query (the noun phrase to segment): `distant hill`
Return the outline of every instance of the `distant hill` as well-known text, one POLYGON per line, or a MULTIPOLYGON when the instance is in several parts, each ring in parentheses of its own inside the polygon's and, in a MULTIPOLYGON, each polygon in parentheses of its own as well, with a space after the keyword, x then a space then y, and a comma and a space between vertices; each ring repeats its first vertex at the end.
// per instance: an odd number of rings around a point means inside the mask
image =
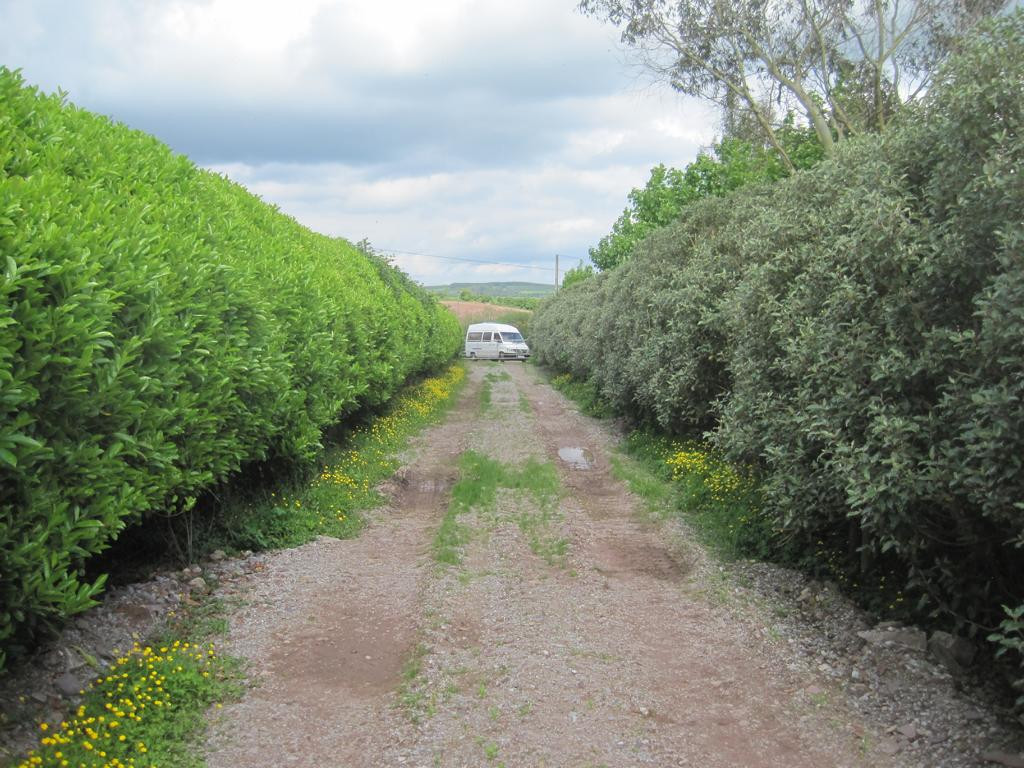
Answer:
POLYGON ((425 286, 426 290, 444 297, 458 298, 464 290, 473 296, 482 296, 512 298, 544 298, 550 296, 554 291, 553 285, 549 284, 526 282, 487 282, 483 283, 453 283, 448 285, 430 286, 425 286))

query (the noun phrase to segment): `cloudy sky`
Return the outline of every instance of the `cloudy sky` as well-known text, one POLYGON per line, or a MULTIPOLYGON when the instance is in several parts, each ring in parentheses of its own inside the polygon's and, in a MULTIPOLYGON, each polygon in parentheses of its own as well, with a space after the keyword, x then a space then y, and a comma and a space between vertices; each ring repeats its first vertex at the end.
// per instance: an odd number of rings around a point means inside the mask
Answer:
POLYGON ((0 64, 22 69, 26 80, 48 91, 63 87, 72 102, 151 133, 203 166, 222 172, 315 230, 397 252, 396 262, 422 283, 503 280, 552 281, 555 253, 564 268, 582 260, 623 209, 629 189, 643 184, 654 164, 684 165, 714 139, 716 120, 708 109, 649 82, 627 63, 615 29, 578 13, 572 0, 111 0, 0 0, 0 64))

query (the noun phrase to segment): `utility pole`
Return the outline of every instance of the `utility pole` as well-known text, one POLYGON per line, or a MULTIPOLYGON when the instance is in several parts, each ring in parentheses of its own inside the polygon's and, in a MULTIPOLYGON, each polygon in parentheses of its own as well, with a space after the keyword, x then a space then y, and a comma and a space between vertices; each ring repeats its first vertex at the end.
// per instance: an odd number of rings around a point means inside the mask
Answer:
POLYGON ((555 282, 554 284, 556 294, 559 287, 559 254, 556 253, 555 256, 555 282))

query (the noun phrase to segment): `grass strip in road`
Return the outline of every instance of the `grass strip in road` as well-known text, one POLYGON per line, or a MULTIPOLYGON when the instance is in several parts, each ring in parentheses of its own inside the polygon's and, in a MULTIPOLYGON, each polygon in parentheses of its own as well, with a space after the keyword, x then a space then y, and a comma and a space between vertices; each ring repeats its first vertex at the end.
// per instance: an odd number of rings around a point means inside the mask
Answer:
POLYGON ((559 519, 551 506, 546 505, 538 511, 521 510, 517 516, 518 526, 525 536, 532 552, 541 558, 549 565, 555 565, 563 562, 568 548, 568 540, 564 537, 555 537, 550 534, 552 526, 559 519))
POLYGON ((492 407, 492 387, 494 382, 498 381, 507 380, 511 378, 507 371, 491 371, 486 374, 481 385, 480 393, 481 405, 481 412, 487 413, 492 407))
POLYGON ((566 543, 550 542, 542 533, 551 523, 553 516, 551 508, 561 489, 557 472, 553 465, 530 458, 519 470, 468 450, 460 458, 460 476, 452 491, 451 501, 434 540, 435 560, 450 565, 461 565, 464 548, 469 539, 469 527, 459 521, 459 516, 474 510, 481 511, 493 507, 499 487, 530 493, 540 509, 537 513, 523 510, 518 516, 519 527, 526 534, 532 550, 546 559, 564 555, 566 543))
POLYGON ((528 415, 532 413, 532 407, 528 398, 524 393, 520 392, 519 397, 519 409, 521 413, 528 415))

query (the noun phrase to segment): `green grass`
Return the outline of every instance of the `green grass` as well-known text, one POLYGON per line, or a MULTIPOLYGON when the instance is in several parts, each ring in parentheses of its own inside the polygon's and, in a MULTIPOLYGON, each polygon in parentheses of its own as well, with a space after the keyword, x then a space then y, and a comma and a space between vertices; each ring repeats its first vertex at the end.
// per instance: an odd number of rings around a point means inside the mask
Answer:
POLYGON ((671 483, 645 463, 622 456, 612 455, 611 462, 614 476, 626 483, 629 490, 641 499, 649 516, 654 519, 664 519, 674 513, 674 489, 671 483))
POLYGON ((39 744, 17 767, 41 766, 51 768, 69 766, 174 766, 184 768, 202 768, 205 764, 200 743, 207 726, 207 710, 240 697, 245 685, 242 660, 217 653, 213 639, 227 630, 227 607, 222 600, 209 599, 180 613, 170 615, 163 629, 149 644, 136 643, 106 667, 99 668, 83 690, 78 706, 59 720, 39 723, 39 744))
POLYGON ((518 401, 519 405, 519 411, 525 414, 529 414, 532 413, 532 408, 530 404, 529 400, 524 393, 520 392, 518 401))
POLYGON ((542 558, 550 565, 562 565, 568 549, 568 540, 563 537, 555 537, 550 534, 553 525, 557 520, 555 513, 548 505, 537 512, 523 510, 517 515, 519 528, 524 534, 532 552, 542 558))
POLYGON ((456 509, 450 506, 435 537, 434 544, 434 557, 437 562, 448 565, 459 565, 462 561, 462 550, 469 539, 469 531, 468 527, 458 522, 456 509))
POLYGON ((610 418, 614 413, 610 404, 601 397, 596 386, 592 382, 575 379, 569 374, 559 374, 550 379, 549 383, 576 403, 584 414, 597 418, 610 418))
POLYGON ((218 656, 211 644, 174 643, 166 646, 136 646, 115 660, 112 666, 90 683, 78 708, 62 723, 40 723, 40 746, 18 766, 116 766, 155 765, 197 768, 205 763, 195 746, 206 725, 205 713, 210 706, 239 694, 241 690, 238 661, 218 656))
POLYGON ((401 676, 402 681, 398 690, 399 703, 413 724, 418 724, 425 717, 431 717, 436 713, 437 697, 435 692, 424 690, 419 687, 423 666, 423 660, 430 650, 420 642, 403 665, 401 676))
POLYGON ((470 527, 458 520, 460 516, 473 510, 484 511, 493 508, 499 487, 529 493, 540 508, 538 512, 523 510, 517 515, 517 522, 526 535, 532 550, 550 562, 564 556, 567 546, 565 539, 551 540, 546 534, 554 518, 554 502, 560 493, 560 482, 554 465, 531 458, 519 469, 509 467, 469 450, 460 457, 460 478, 453 487, 449 507, 435 536, 434 545, 435 560, 446 565, 461 565, 463 550, 470 537, 470 527))
POLYGON ((495 382, 510 379, 510 376, 505 370, 500 371, 491 371, 486 374, 482 382, 480 391, 481 411, 485 413, 492 409, 492 387, 495 382))
POLYGON ((198 639, 207 640, 226 633, 228 629, 228 620, 230 605, 225 600, 212 596, 182 612, 169 615, 164 629, 156 641, 160 645, 167 645, 183 638, 191 638, 194 642, 198 639))
POLYGON ((462 691, 459 682, 451 677, 466 673, 463 667, 452 671, 442 671, 440 678, 432 680, 430 675, 423 675, 423 660, 431 650, 421 642, 415 648, 403 666, 400 685, 397 692, 398 706, 413 724, 418 724, 436 715, 440 706, 448 702, 462 691))
POLYGON ((628 460, 618 460, 615 474, 628 483, 631 490, 643 499, 649 511, 660 518, 675 513, 690 523, 702 544, 726 559, 765 555, 764 549, 773 538, 772 527, 760 512, 757 484, 753 476, 718 457, 713 450, 695 441, 677 441, 638 429, 629 435, 623 447, 628 460))

